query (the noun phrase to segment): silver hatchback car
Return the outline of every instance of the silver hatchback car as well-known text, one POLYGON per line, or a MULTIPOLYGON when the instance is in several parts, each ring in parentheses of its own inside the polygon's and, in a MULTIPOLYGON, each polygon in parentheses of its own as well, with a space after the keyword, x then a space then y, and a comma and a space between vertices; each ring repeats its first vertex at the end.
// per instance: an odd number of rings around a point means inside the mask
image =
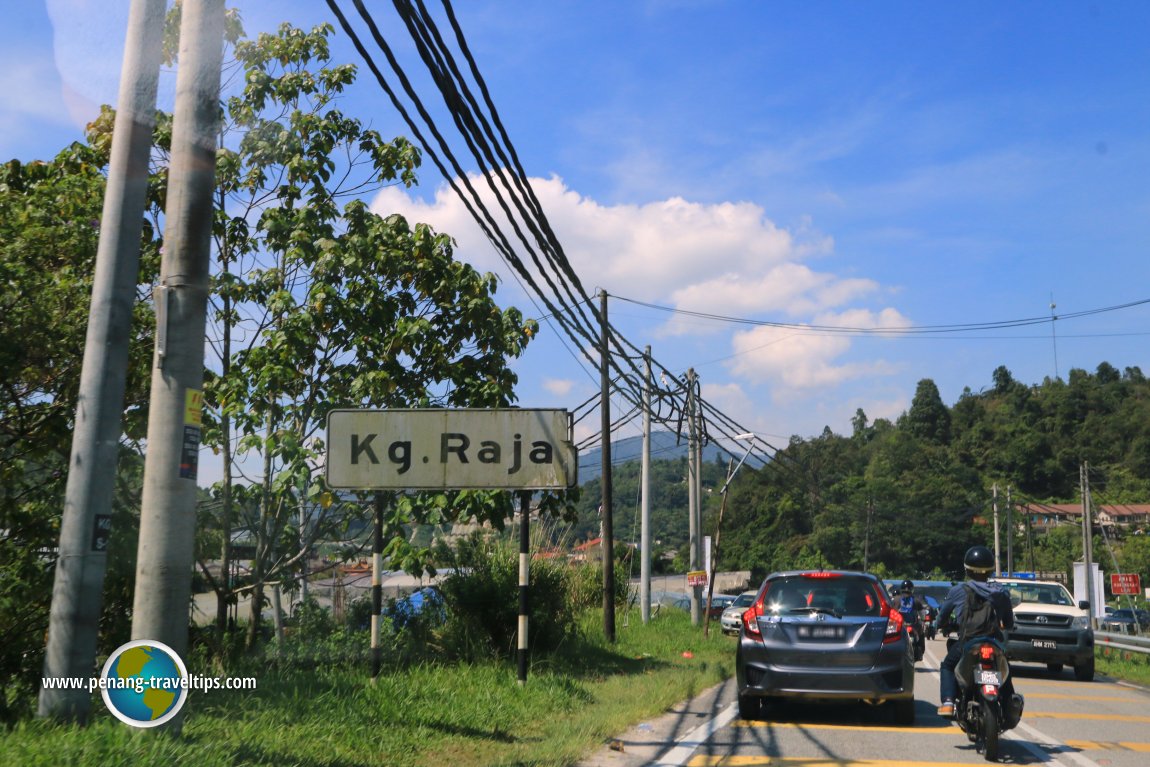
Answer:
POLYGON ((752 605, 758 592, 754 591, 747 591, 738 595, 730 605, 724 609, 720 617, 720 624, 723 634, 738 634, 741 628, 743 612, 752 605))
POLYGON ((915 717, 913 648, 900 613, 888 601, 882 582, 872 574, 849 571, 787 571, 768 575, 751 606, 744 611, 736 656, 739 713, 748 720, 765 715, 769 701, 785 698, 812 700, 863 701, 888 704, 898 725, 912 725, 915 717))

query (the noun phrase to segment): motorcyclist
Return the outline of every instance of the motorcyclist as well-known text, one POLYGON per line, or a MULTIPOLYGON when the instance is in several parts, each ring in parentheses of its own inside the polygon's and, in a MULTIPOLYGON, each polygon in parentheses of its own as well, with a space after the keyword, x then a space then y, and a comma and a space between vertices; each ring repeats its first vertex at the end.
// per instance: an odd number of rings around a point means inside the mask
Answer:
MULTIPOLYGON (((975 637, 962 636, 960 615, 968 588, 990 601, 1000 626, 991 634, 994 639, 1003 641, 1002 629, 1012 629, 1014 625, 1013 607, 1008 592, 996 583, 988 583, 989 576, 994 571, 994 554, 985 546, 977 545, 968 549, 964 557, 964 566, 968 581, 951 588, 941 606, 937 620, 945 635, 957 626, 960 630, 956 641, 950 646, 946 656, 940 665, 940 692, 941 704, 937 711, 940 716, 953 717, 958 688, 955 670, 967 642, 975 637)), ((1000 689, 1000 693, 1012 708, 1008 715, 1015 721, 1022 704, 1021 697, 1015 697, 1012 675, 1008 674, 1000 689)))
POLYGON ((915 660, 921 660, 925 649, 925 640, 922 616, 926 606, 922 600, 914 594, 914 583, 909 580, 904 580, 893 597, 895 607, 913 627, 915 640, 915 660))

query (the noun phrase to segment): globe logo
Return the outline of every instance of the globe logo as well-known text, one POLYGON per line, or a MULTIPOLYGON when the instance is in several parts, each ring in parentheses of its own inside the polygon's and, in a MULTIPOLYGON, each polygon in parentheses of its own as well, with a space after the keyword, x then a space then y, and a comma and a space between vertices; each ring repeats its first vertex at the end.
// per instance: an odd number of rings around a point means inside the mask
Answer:
POLYGON ((103 666, 100 685, 103 699, 110 712, 123 722, 131 726, 144 728, 162 725, 177 715, 186 701, 189 684, 189 676, 183 661, 176 652, 162 643, 151 640, 135 640, 122 645, 111 654, 103 666))

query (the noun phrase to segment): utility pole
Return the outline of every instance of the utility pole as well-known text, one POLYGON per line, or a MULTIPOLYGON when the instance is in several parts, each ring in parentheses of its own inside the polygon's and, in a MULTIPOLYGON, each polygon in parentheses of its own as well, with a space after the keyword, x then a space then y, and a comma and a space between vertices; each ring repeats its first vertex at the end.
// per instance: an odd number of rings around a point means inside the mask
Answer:
MULTIPOLYGON (((121 433, 131 322, 139 273, 140 242, 148 182, 148 162, 152 143, 166 1, 162 0, 132 0, 129 13, 110 160, 103 209, 56 564, 43 675, 47 678, 88 678, 94 675, 115 476, 121 433)), ((38 716, 85 722, 89 716, 91 696, 86 690, 40 689, 38 716)))
POLYGON ((999 522, 998 499, 997 483, 994 483, 992 491, 993 495, 993 505, 994 547, 995 573, 996 577, 1001 577, 1000 554, 1000 527, 999 522))
MULTIPOLYGON (((689 546, 689 571, 696 572, 701 566, 701 534, 697 509, 699 504, 697 479, 698 473, 696 443, 697 439, 695 415, 695 372, 691 367, 687 374, 686 416, 688 423, 688 480, 689 546)), ((701 621, 701 586, 689 586, 690 594, 690 609, 692 625, 699 626, 701 621)))
POLYGON ((157 325, 148 428, 132 630, 132 639, 158 640, 182 656, 186 653, 196 517, 197 464, 204 366, 205 322, 209 269, 224 16, 224 0, 184 0, 182 16, 169 183, 166 205, 165 251, 161 266, 161 285, 155 290, 157 325))
POLYGON ((650 515, 651 403, 652 374, 651 369, 651 347, 647 345, 644 352, 645 371, 643 401, 643 433, 641 463, 641 531, 640 540, 641 562, 640 587, 641 621, 645 626, 650 620, 651 598, 650 594, 651 560, 650 535, 650 515))
POLYGON ((1085 580, 1087 595, 1089 620, 1092 628, 1096 628, 1095 613, 1095 593, 1092 554, 1092 532, 1091 497, 1089 483, 1088 462, 1083 462, 1081 469, 1081 483, 1083 503, 1083 537, 1085 580))
POLYGON ((611 643, 615 643, 615 605, 614 582, 611 452, 609 349, 609 331, 607 307, 608 296, 605 290, 600 290, 601 349, 601 438, 602 538, 604 632, 606 640, 611 643))
POLYGON ((1013 509, 1011 497, 1011 486, 1008 485, 1006 491, 1006 520, 1007 536, 1006 540, 1007 556, 1007 569, 1008 577, 1013 577, 1015 570, 1014 565, 1012 545, 1014 534, 1013 513, 1013 509))

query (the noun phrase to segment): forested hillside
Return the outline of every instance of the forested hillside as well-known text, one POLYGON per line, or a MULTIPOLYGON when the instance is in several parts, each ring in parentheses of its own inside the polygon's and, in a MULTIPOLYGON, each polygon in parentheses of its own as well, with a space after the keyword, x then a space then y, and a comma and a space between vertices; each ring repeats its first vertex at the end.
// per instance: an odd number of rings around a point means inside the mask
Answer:
MULTIPOLYGON (((959 575, 963 551, 971 544, 992 542, 992 487, 998 484, 1000 518, 1005 520, 1006 487, 1010 487, 1013 502, 1080 502, 1079 467, 1087 462, 1094 504, 1150 503, 1150 384, 1137 366, 1120 370, 1104 362, 1093 373, 1074 368, 1066 380, 1049 378, 1035 386, 1016 381, 1005 366, 993 371, 989 385, 968 387, 954 405, 944 403, 932 379, 921 380, 909 410, 893 422, 856 412, 851 435, 836 435, 828 429, 815 439, 793 439, 768 466, 758 470, 743 466, 731 488, 721 533, 721 568, 751 570, 758 576, 774 569, 815 565, 867 569, 898 575, 959 575)), ((654 462, 652 475, 652 538, 680 547, 687 536, 685 461, 654 462)), ((1016 567, 1064 571, 1081 556, 1080 529, 1072 525, 1027 539, 1025 519, 1018 515, 1013 542, 1016 567)), ((1110 572, 1112 549, 1124 571, 1139 572, 1150 581, 1150 547, 1145 536, 1129 531, 1117 540, 1095 535, 1095 558, 1110 572)), ((616 540, 629 541, 636 518, 638 463, 617 467, 614 482, 616 540)), ((585 485, 580 519, 590 531, 598 503, 598 481, 585 485)), ((718 492, 706 492, 705 532, 713 535, 719 504, 718 492)), ((722 484, 726 465, 707 463, 704 470, 704 487, 713 489, 722 484)), ((1008 531, 1003 521, 1001 532, 1004 550, 1008 531)))

